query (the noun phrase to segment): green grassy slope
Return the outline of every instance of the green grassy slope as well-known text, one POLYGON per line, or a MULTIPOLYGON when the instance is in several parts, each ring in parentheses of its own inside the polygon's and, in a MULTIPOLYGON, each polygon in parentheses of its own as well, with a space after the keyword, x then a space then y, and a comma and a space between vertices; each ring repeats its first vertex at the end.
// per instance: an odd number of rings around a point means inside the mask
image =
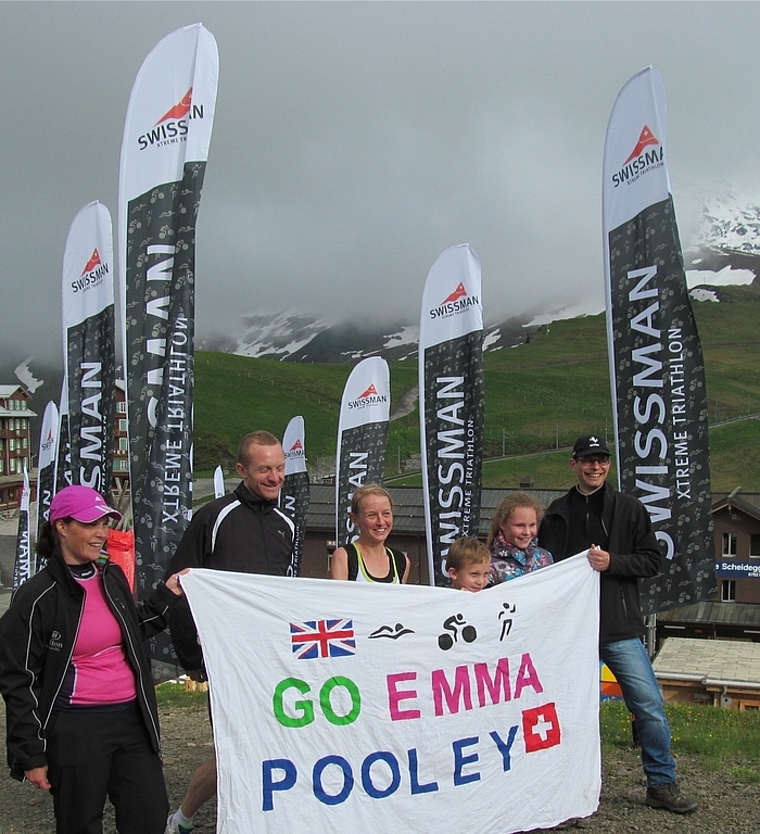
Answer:
MULTIPOLYGON (((553 323, 532 333, 529 344, 485 354, 485 462, 483 476, 485 486, 515 486, 523 475, 532 475, 538 488, 561 488, 573 483, 568 465, 569 447, 580 433, 594 432, 613 437, 604 315, 553 323)), ((196 357, 195 451, 197 470, 209 470, 218 463, 233 462, 238 439, 253 428, 266 428, 281 436, 290 418, 300 413, 305 418, 307 452, 310 462, 335 453, 339 400, 351 366, 300 364, 201 352, 196 357)), ((709 407, 713 489, 720 492, 741 485, 746 491, 760 491, 760 422, 746 416, 760 413, 760 300, 747 288, 734 288, 735 303, 702 302, 694 305, 705 357, 709 407)), ((398 472, 398 462, 419 451, 418 410, 390 424, 386 474, 391 477, 398 472)), ((417 381, 416 361, 391 363, 392 411, 417 381)), ((419 477, 410 477, 396 483, 420 484, 419 477)))

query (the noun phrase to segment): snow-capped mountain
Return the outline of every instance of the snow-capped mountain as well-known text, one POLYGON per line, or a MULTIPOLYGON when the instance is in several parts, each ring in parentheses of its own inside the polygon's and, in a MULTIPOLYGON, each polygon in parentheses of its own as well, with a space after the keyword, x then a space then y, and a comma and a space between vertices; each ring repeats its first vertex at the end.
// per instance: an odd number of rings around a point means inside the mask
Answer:
POLYGON ((700 246, 721 251, 727 250, 749 254, 760 255, 760 207, 754 204, 738 205, 737 196, 731 192, 726 192, 722 195, 715 197, 705 203, 697 242, 700 246))
MULTIPOLYGON (((420 326, 395 322, 379 323, 368 318, 358 319, 332 324, 315 317, 286 312, 273 315, 257 315, 246 318, 244 332, 234 339, 211 339, 203 341, 198 347, 203 350, 219 350, 240 355, 289 361, 329 363, 352 363, 367 356, 380 355, 389 361, 399 361, 416 358, 420 326)), ((495 350, 524 342, 530 330, 530 317, 510 319, 503 324, 486 328, 484 336, 485 350, 495 350)), ((532 330, 539 326, 537 322, 532 325, 532 330)), ((560 314, 554 318, 567 317, 560 314)))
MULTIPOLYGON (((367 356, 380 355, 390 361, 416 359, 419 323, 381 322, 366 318, 333 323, 315 317, 286 311, 273 315, 261 314, 245 318, 241 334, 233 338, 208 339, 198 345, 199 349, 227 351, 241 355, 290 361, 332 363, 354 362, 367 356)), ((719 301, 723 286, 755 283, 760 291, 760 281, 754 282, 760 272, 760 206, 750 203, 741 203, 734 193, 726 192, 705 202, 697 236, 691 246, 682 241, 688 286, 695 301, 719 301)), ((512 347, 523 342, 540 326, 559 320, 601 313, 605 307, 601 292, 599 298, 581 299, 566 306, 519 318, 512 318, 501 324, 487 327, 484 334, 484 349, 489 351, 512 347)))
POLYGON ((706 290, 704 285, 716 288, 728 285, 753 284, 760 273, 760 206, 753 203, 740 204, 735 194, 727 191, 708 200, 703 207, 699 229, 693 246, 684 249, 684 262, 687 273, 687 282, 695 300, 704 300, 706 296, 718 301, 720 295, 719 289, 706 290), (694 287, 701 287, 701 293, 695 293, 694 287))

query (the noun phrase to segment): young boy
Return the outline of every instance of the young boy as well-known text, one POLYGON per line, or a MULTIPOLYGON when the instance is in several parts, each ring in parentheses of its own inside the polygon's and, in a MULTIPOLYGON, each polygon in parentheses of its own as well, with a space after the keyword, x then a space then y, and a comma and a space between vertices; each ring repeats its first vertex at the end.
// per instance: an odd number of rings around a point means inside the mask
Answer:
POLYGON ((447 556, 446 568, 451 580, 451 587, 455 589, 476 592, 481 590, 487 585, 490 567, 490 553, 485 544, 475 537, 463 537, 452 543, 447 556))

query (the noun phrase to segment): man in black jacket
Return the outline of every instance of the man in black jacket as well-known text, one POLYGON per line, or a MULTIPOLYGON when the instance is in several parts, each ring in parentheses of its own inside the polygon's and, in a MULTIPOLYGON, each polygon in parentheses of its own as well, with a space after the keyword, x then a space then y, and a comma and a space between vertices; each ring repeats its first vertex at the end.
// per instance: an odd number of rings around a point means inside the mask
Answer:
POLYGON ((592 434, 576 440, 570 465, 579 481, 566 495, 554 501, 546 511, 539 530, 539 545, 550 551, 557 562, 587 549, 589 564, 600 573, 600 655, 617 679, 627 706, 635 718, 647 783, 646 805, 684 814, 697 810, 697 802, 682 794, 676 782, 676 765, 670 751, 671 737, 659 687, 642 639, 646 629, 639 605, 638 579, 654 577, 660 572, 662 555, 645 506, 633 496, 620 493, 606 482, 610 466, 610 453, 605 441, 592 434))
MULTIPOLYGON (((197 567, 280 576, 294 575, 292 558, 294 530, 293 521, 276 507, 284 479, 285 455, 277 438, 268 432, 256 431, 245 436, 240 444, 236 469, 242 480, 233 493, 205 504, 193 516, 172 560, 168 574, 187 567, 197 567)), ((192 816, 216 792, 216 759, 214 755, 193 774, 179 809, 167 821, 166 834, 190 834, 193 829, 192 816)), ((170 624, 172 638, 180 663, 193 681, 206 681, 206 672, 195 626, 187 602, 183 598, 172 613, 170 624)))

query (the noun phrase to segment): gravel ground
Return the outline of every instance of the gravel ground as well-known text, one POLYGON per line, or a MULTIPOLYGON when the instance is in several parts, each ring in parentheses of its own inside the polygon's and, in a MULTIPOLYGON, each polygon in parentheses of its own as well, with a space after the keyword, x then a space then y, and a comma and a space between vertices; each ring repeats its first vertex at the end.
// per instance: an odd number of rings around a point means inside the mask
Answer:
MULTIPOLYGON (((684 791, 700 799, 700 809, 693 814, 682 816, 647 808, 644 803, 645 788, 637 750, 615 750, 603 756, 603 787, 600 805, 596 815, 576 823, 576 829, 607 834, 665 834, 670 831, 685 834, 756 834, 760 828, 760 787, 727 780, 704 769, 698 758, 681 755, 679 759, 680 780, 684 791)), ((176 807, 195 768, 208 758, 212 744, 206 708, 171 708, 163 710, 161 715, 166 779, 172 808, 176 807)), ((7 771, 0 775, 0 834, 37 834, 55 829, 50 798, 26 784, 20 784, 6 776, 7 771)), ((215 802, 211 802, 196 816, 195 834, 212 834, 215 830, 215 802)), ((104 834, 114 834, 113 816, 107 812, 104 834)), ((4 707, 0 706, 0 720, 4 726, 4 707)))

